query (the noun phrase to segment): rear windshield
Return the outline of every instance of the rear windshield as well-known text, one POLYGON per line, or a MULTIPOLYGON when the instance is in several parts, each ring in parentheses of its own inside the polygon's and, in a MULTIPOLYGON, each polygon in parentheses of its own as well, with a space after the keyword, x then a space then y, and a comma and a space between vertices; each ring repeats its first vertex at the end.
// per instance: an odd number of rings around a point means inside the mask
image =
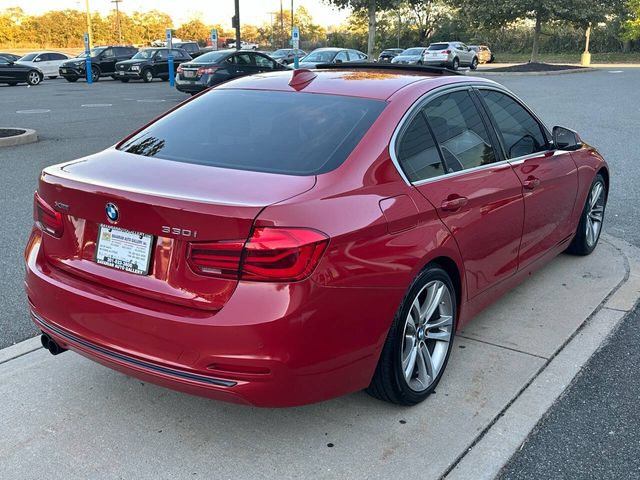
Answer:
POLYGON ((411 48, 404 50, 402 53, 402 55, 409 56, 414 56, 421 55, 424 49, 422 48, 411 48))
POLYGON ((221 89, 212 91, 187 104, 151 125, 118 147, 122 151, 145 156, 225 168, 305 176, 326 173, 342 164, 387 104, 382 101, 343 96, 288 92, 221 89))
POLYGON ((206 53, 197 57, 197 62, 213 63, 217 62, 228 55, 229 55, 230 51, 220 51, 222 52, 215 51, 211 51, 213 52, 206 53))
POLYGON ((428 50, 443 50, 448 48, 450 44, 446 43, 436 43, 434 44, 429 45, 428 50))

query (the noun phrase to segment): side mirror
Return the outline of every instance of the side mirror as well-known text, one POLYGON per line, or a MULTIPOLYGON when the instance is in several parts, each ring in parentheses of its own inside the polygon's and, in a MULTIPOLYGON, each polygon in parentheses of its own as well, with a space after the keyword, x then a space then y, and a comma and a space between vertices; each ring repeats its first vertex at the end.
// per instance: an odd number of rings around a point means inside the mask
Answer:
POLYGON ((577 132, 567 128, 559 126, 554 126, 552 132, 553 142, 556 148, 560 150, 572 151, 580 149, 583 145, 581 140, 577 132))
POLYGON ((34 59, 34 62, 39 62, 42 60, 40 59, 42 58, 38 57, 34 59))

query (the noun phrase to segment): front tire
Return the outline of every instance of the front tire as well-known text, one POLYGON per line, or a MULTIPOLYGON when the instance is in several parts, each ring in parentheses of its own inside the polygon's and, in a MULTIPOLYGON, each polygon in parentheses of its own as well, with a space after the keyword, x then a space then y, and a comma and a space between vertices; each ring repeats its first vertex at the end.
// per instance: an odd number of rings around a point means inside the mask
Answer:
POLYGON ((92 67, 91 70, 91 74, 92 82, 98 82, 100 78, 100 70, 96 67, 92 67))
POLYGON ((119 80, 123 83, 128 83, 130 79, 128 78, 122 78, 119 80))
POLYGON ((607 188, 602 174, 597 174, 593 181, 582 212, 575 236, 568 248, 566 252, 576 255, 586 256, 593 252, 598 243, 602 228, 607 198, 607 188))
POLYGON ((65 79, 69 82, 73 83, 77 81, 79 79, 76 77, 65 77, 65 79))
POLYGON ((149 69, 147 69, 142 72, 142 78, 145 83, 148 83, 152 81, 153 79, 153 72, 149 69))
POLYGON ((43 79, 43 75, 37 71, 36 70, 32 70, 28 72, 27 77, 27 81, 28 85, 34 86, 39 84, 41 83, 43 79))
POLYGON ((452 70, 457 71, 459 67, 459 60, 457 57, 453 59, 452 64, 452 70))
POLYGON ((476 70, 478 66, 478 59, 475 57, 474 57, 471 63, 470 68, 472 70, 476 70))
POLYGON ((434 391, 443 374, 451 351, 457 320, 457 306, 455 290, 448 274, 437 265, 428 265, 413 283, 405 297, 395 317, 390 329, 371 383, 366 391, 375 398, 396 404, 409 406, 422 402, 434 391))

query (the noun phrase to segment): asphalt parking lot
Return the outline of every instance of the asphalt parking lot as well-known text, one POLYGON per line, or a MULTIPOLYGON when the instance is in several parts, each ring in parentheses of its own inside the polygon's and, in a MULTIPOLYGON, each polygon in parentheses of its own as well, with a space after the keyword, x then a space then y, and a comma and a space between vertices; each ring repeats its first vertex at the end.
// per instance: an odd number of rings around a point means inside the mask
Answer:
MULTIPOLYGON (((577 267, 566 257, 560 257, 539 279, 528 283, 479 319, 459 340, 455 362, 470 362, 474 368, 450 376, 438 389, 429 409, 397 410, 358 394, 316 406, 282 412, 249 410, 185 396, 137 382, 72 355, 53 358, 41 351, 17 359, 0 375, 3 399, 13 395, 2 411, 1 429, 14 441, 0 449, 0 459, 13 477, 34 469, 40 452, 56 453, 58 445, 64 445, 62 456, 51 464, 53 471, 60 472, 70 463, 76 464, 70 478, 114 478, 106 469, 126 457, 125 479, 135 472, 146 472, 138 478, 169 478, 189 470, 189 459, 208 470, 194 468, 192 474, 207 476, 214 470, 234 478, 296 478, 295 462, 303 464, 306 475, 324 478, 389 478, 399 471, 410 472, 407 456, 414 459, 415 468, 430 478, 448 470, 446 448, 465 449, 469 441, 501 415, 500 408, 517 392, 517 382, 528 382, 541 363, 553 357, 554 345, 545 345, 545 332, 557 333, 557 325, 539 324, 533 313, 526 327, 543 335, 516 348, 524 357, 513 355, 513 342, 520 340, 519 332, 501 331, 514 317, 523 315, 522 300, 535 297, 535 285, 541 285, 558 295, 551 300, 542 289, 537 296, 546 300, 527 307, 546 321, 583 305, 582 318, 602 299, 588 285, 611 289, 620 275, 620 264, 604 253, 614 254, 613 243, 605 244, 590 259, 594 262, 577 267), (442 456, 414 447, 426 431, 439 446, 442 456), (586 281, 570 292, 562 290, 561 273, 586 281), (489 388, 502 381, 515 383, 497 394, 489 388), (460 399, 466 410, 454 409, 448 398, 460 399), (174 447, 179 444, 191 453, 184 458, 174 447), (39 402, 34 402, 32 392, 42 388, 39 402), (31 426, 20 424, 19 418, 32 418, 31 426), (129 453, 134 451, 141 453, 135 462, 129 453), (151 446, 160 446, 160 456, 153 452, 151 446), (121 442, 123 430, 131 441, 121 442), (456 438, 456 432, 466 432, 468 436, 456 438), (55 394, 62 385, 67 394, 55 394), (402 445, 412 446, 403 455, 402 445), (26 377, 39 380, 27 384, 26 377), (234 430, 238 435, 222 434, 234 430), (251 453, 233 456, 239 451, 251 453)), ((37 87, 0 87, 0 126, 36 128, 42 140, 35 144, 0 149, 4 183, 0 243, 3 299, 0 311, 0 349, 34 335, 22 289, 22 250, 31 225, 32 196, 40 170, 45 166, 86 155, 106 147, 187 97, 162 82, 125 84, 108 80, 92 85, 54 80, 37 87)), ((502 76, 493 78, 511 88, 537 111, 549 126, 560 124, 578 130, 586 141, 598 147, 612 166, 612 184, 604 232, 640 247, 638 202, 640 194, 634 184, 637 170, 635 134, 640 127, 640 94, 637 90, 640 69, 621 69, 544 77, 502 76)), ((616 397, 616 411, 606 412, 602 403, 584 411, 603 420, 595 427, 575 415, 563 415, 562 404, 551 413, 532 443, 532 452, 510 466, 517 471, 530 467, 530 476, 504 472, 504 478, 535 478, 541 455, 551 457, 554 451, 534 451, 535 443, 548 447, 549 435, 560 437, 581 421, 587 435, 594 435, 592 429, 615 423, 609 416, 638 418, 628 413, 638 395, 637 376, 626 374, 616 397)), ((640 343, 637 322, 626 323, 623 356, 633 355, 633 346, 640 343)), ((568 396, 572 410, 594 385, 578 386, 568 396)), ((622 467, 617 478, 625 478, 628 468, 622 467)), ((601 454, 614 444, 605 442, 601 454)), ((609 348, 607 360, 616 361, 609 348)), ((608 314, 621 316, 615 307, 608 314)), ((560 338, 572 334, 568 328, 560 338)), ((571 435, 563 435, 570 446, 571 435)), ((638 441, 632 432, 627 438, 638 441)))

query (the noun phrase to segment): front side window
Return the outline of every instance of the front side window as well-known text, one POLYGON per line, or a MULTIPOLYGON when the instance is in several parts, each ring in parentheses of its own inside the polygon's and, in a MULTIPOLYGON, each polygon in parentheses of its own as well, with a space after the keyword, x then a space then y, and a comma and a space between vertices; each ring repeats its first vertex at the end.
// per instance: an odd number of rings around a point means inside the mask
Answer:
POLYGON ((349 59, 346 51, 341 51, 336 55, 335 60, 336 63, 341 62, 347 62, 349 59))
POLYGON ((439 152, 434 139, 428 127, 423 113, 419 112, 403 133, 399 141, 396 145, 396 150, 398 161, 402 169, 407 177, 411 182, 415 182, 443 175, 445 173, 439 152))
POLYGON ((480 90, 480 94, 486 104, 502 142, 507 158, 515 158, 547 150, 548 145, 540 125, 524 107, 506 94, 493 90, 480 90))
POLYGON ((448 171, 458 171, 489 164, 496 161, 496 156, 488 133, 481 116, 467 90, 453 92, 439 96, 427 104, 424 109, 428 121, 440 146, 448 171))
POLYGON ((110 58, 114 57, 114 54, 113 49, 109 48, 103 51, 102 56, 104 58, 110 58))
POLYGON ((272 69, 275 67, 274 66, 273 62, 269 59, 260 55, 255 55, 255 62, 258 67, 266 69, 272 69))
POLYGON ((306 176, 328 172, 343 163, 387 105, 383 101, 339 95, 250 90, 214 89, 196 100, 187 103, 144 129, 117 147, 124 152, 168 160, 225 168, 306 176))

